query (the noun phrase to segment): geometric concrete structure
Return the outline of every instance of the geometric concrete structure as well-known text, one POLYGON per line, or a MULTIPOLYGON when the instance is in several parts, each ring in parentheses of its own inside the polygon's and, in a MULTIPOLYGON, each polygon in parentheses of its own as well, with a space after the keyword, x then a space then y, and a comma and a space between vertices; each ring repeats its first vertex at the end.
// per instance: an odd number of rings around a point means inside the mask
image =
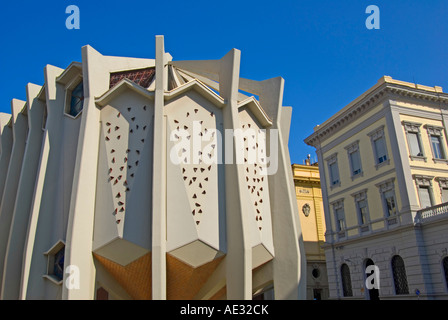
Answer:
POLYGON ((448 295, 448 211, 447 207, 448 197, 447 137, 448 131, 448 95, 438 86, 432 87, 396 80, 385 75, 375 85, 326 121, 314 129, 314 133, 304 140, 307 144, 315 147, 318 158, 327 231, 325 249, 331 299, 446 299, 448 295), (379 277, 376 281, 379 287, 372 286, 372 271, 379 277))
POLYGON ((82 47, 82 62, 73 62, 65 70, 51 66, 45 66, 45 84, 41 87, 30 84, 27 88, 27 101, 12 100, 12 116, 2 114, 0 118, 1 129, 0 183, 3 193, 0 211, 1 299, 168 299, 249 299, 273 288, 276 299, 305 299, 305 259, 287 147, 292 108, 282 106, 283 78, 260 81, 245 80, 239 76, 240 52, 234 48, 220 60, 194 61, 175 61, 164 49, 163 36, 157 36, 155 59, 144 59, 104 56, 89 46, 82 47))

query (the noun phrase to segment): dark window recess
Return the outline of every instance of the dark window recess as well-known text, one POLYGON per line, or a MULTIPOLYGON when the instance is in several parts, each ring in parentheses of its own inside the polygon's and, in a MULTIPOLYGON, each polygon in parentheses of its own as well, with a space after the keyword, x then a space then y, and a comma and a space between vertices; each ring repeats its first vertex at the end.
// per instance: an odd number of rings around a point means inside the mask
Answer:
POLYGON ((126 78, 131 81, 141 86, 141 87, 148 88, 152 81, 154 77, 155 73, 155 68, 145 68, 147 69, 142 69, 126 71, 113 73, 110 74, 110 88, 113 88, 117 83, 126 78))
POLYGON ((443 269, 445 277, 445 280, 447 288, 448 290, 448 257, 445 257, 443 260, 442 265, 443 263, 443 269))
POLYGON ((62 280, 63 278, 64 259, 65 251, 65 247, 64 247, 58 251, 54 256, 53 274, 58 280, 62 280))
POLYGON ((83 86, 83 82, 81 81, 72 91, 71 93, 69 114, 74 117, 78 115, 82 110, 83 109, 84 97, 83 86))
POLYGON ((342 282, 343 296, 346 297, 352 297, 353 295, 352 287, 351 283, 351 279, 349 267, 345 264, 344 263, 341 267, 341 276, 342 282))
POLYGON ((392 264, 393 278, 395 287, 395 291, 397 295, 402 294, 409 294, 409 292, 406 273, 404 261, 403 260, 400 256, 397 255, 392 258, 392 264))

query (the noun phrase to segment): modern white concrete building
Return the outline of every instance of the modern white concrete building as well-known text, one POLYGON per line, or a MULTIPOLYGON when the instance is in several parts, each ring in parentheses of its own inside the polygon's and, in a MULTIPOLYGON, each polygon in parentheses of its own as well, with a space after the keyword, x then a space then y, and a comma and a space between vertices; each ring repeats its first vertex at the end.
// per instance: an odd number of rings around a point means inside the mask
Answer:
POLYGON ((314 133, 305 139, 306 143, 315 147, 318 158, 326 223, 325 246, 330 293, 331 299, 448 299, 448 155, 447 151, 448 117, 448 95, 439 86, 431 87, 401 81, 385 76, 375 85, 322 124, 315 127, 314 133))
POLYGON ((82 47, 82 63, 74 62, 64 70, 50 65, 45 66, 45 84, 41 87, 30 83, 27 87, 27 101, 12 100, 12 115, 0 114, 1 147, 0 164, 0 299, 251 299, 267 291, 277 299, 306 299, 306 265, 288 148, 291 107, 282 107, 283 81, 281 77, 258 82, 239 77, 240 51, 233 49, 221 59, 202 61, 175 61, 164 49, 163 36, 156 36, 155 60, 105 56, 88 46, 82 47), (234 134, 237 129, 243 130, 243 135, 234 134))

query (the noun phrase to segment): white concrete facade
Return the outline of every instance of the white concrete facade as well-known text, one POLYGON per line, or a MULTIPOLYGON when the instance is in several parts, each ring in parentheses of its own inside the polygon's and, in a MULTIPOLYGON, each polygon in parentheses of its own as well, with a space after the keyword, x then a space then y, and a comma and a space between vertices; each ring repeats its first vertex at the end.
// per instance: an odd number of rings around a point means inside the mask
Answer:
POLYGON ((446 124, 446 109, 448 105, 448 95, 439 87, 429 87, 396 80, 385 76, 374 86, 322 124, 315 127, 314 133, 305 139, 306 143, 315 147, 319 163, 326 224, 327 229, 325 251, 331 299, 448 299, 448 214, 445 191, 448 174, 446 147, 448 128, 446 124), (370 262, 377 266, 379 275, 378 287, 368 287, 366 269, 370 262))
POLYGON ((240 78, 240 50, 233 49, 220 60, 194 61, 174 61, 170 54, 165 52, 163 36, 156 36, 155 60, 105 56, 88 46, 82 47, 82 62, 74 62, 64 70, 50 65, 45 67, 45 83, 42 87, 31 84, 27 85, 27 101, 12 100, 12 115, 0 114, 1 149, 0 160, 0 190, 3 194, 0 205, 0 299, 95 299, 106 296, 110 299, 247 299, 273 289, 276 299, 306 299, 306 265, 288 149, 288 142, 291 108, 282 106, 283 78, 256 81, 240 78), (266 137, 253 144, 235 135, 227 135, 225 131, 252 128, 257 136, 266 131, 266 137), (190 148, 179 143, 199 140, 200 149, 190 148), (252 147, 261 156, 252 161, 248 155, 252 147), (276 170, 268 174, 262 172, 274 164, 276 170), (260 100, 244 95, 241 91, 258 96, 260 100), (222 164, 205 160, 223 159, 222 164), (173 153, 179 158, 180 163, 173 162, 173 153))

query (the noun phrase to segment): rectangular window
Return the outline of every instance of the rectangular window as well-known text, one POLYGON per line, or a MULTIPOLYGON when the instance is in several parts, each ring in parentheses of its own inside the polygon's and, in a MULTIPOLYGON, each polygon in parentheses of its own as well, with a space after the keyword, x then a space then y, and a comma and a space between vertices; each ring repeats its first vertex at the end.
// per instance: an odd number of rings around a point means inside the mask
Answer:
POLYGON ((442 151, 441 144, 440 136, 432 135, 430 137, 432 146, 433 154, 435 159, 443 159, 445 158, 442 151))
POLYGON ((360 200, 362 201, 358 201, 358 209, 360 224, 363 225, 367 223, 367 201, 365 200, 360 200))
POLYGON ((387 160, 387 156, 384 138, 380 138, 374 141, 374 143, 375 151, 377 159, 377 164, 379 164, 387 160))
POLYGON ((333 163, 329 165, 330 171, 331 186, 332 184, 333 186, 339 184, 340 180, 339 179, 339 175, 337 163, 333 163))
POLYGON ((448 188, 442 188, 442 201, 443 203, 448 202, 448 188))
POLYGON ((351 153, 350 154, 350 160, 352 167, 352 175, 354 176, 361 173, 361 163, 359 150, 351 153))
POLYGON ((411 156, 423 156, 418 135, 418 133, 414 132, 408 132, 408 137, 409 145, 411 156))
POLYGON ((343 208, 339 208, 335 209, 335 214, 337 222, 336 224, 337 230, 337 231, 341 231, 345 229, 344 217, 344 213, 343 208))
POLYGON ((425 208, 433 206, 432 205, 429 187, 425 186, 419 186, 418 191, 419 189, 419 195, 421 208, 425 208))
POLYGON ((396 208, 394 192, 391 190, 386 192, 385 191, 384 196, 385 205, 387 212, 387 216, 392 216, 396 214, 396 208))

